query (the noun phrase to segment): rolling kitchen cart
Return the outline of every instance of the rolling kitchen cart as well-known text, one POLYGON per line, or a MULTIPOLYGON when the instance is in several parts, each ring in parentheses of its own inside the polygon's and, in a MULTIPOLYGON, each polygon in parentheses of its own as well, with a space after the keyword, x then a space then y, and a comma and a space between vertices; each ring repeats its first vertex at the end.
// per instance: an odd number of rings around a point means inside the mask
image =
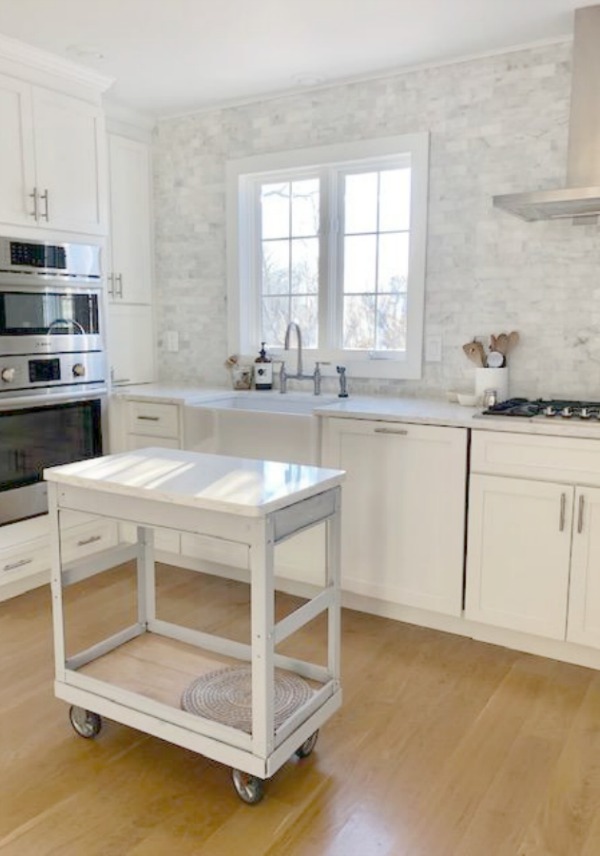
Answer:
POLYGON ((294 752, 301 757, 311 752, 320 726, 340 707, 340 486, 344 476, 342 471, 157 448, 149 448, 47 469, 53 557, 52 587, 56 696, 71 704, 71 723, 79 735, 92 738, 100 730, 102 716, 123 723, 233 767, 233 782, 239 797, 250 804, 261 800, 264 780, 274 774, 294 752), (156 617, 154 526, 192 534, 231 566, 244 569, 250 588, 250 644, 244 644, 156 617), (211 655, 221 664, 226 657, 249 670, 250 720, 246 730, 181 708, 181 693, 167 702, 113 680, 115 658, 129 646, 137 646, 138 662, 152 664, 152 648, 144 655, 144 647, 159 637, 174 649, 172 667, 176 668, 177 645, 185 649, 189 661, 189 644, 201 653, 202 671, 208 672, 211 655), (137 621, 79 652, 67 655, 64 587, 113 568, 127 557, 137 560, 137 621), (324 585, 318 594, 275 623, 274 546, 319 523, 325 523, 326 566, 324 585), (110 553, 70 563, 62 561, 61 514, 72 511, 85 512, 136 526, 137 543, 121 544, 110 553), (327 614, 327 666, 277 653, 278 644, 326 610, 327 614), (309 687, 303 699, 277 720, 274 701, 280 674, 309 687))

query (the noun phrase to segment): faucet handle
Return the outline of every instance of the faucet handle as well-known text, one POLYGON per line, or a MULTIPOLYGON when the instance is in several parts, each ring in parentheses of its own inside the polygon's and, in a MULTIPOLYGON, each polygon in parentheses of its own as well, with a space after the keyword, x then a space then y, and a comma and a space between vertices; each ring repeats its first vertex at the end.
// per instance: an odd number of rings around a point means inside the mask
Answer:
POLYGON ((320 374, 320 366, 327 365, 331 365, 331 361, 315 361, 315 368, 314 372, 317 374, 320 374))

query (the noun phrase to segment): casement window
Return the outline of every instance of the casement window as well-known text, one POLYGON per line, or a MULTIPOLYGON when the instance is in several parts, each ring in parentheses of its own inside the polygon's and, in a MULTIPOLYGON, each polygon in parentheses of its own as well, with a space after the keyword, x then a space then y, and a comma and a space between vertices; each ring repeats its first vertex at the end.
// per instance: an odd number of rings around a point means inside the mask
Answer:
POLYGON ((228 292, 230 352, 253 354, 264 340, 272 353, 282 354, 286 327, 294 320, 301 328, 307 369, 311 359, 345 364, 352 376, 420 378, 422 360, 428 161, 428 134, 418 134, 248 158, 228 163, 228 292))

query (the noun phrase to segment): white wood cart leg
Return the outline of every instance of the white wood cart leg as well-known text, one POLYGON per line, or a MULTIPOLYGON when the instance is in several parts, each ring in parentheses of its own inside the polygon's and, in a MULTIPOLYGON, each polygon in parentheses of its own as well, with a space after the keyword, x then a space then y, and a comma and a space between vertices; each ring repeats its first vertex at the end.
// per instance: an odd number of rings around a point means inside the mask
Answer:
POLYGON ((145 625, 154 619, 156 615, 155 574, 154 547, 154 531, 151 527, 137 526, 137 533, 138 544, 137 549, 137 602, 138 620, 140 624, 145 625))
POLYGON ((252 753, 266 760, 274 747, 274 564, 273 556, 274 548, 273 524, 270 517, 254 522, 252 543, 250 554, 251 588, 251 637, 252 659, 252 753))
POLYGON ((51 583, 54 645, 55 675, 56 680, 65 681, 65 637, 62 592, 61 559, 58 502, 58 486, 51 482, 47 484, 50 530, 51 574, 51 583))
POLYGON ((341 631, 341 598, 340 594, 341 576, 341 489, 336 488, 335 514, 326 521, 326 585, 334 590, 333 602, 328 608, 328 668, 331 676, 339 687, 341 676, 341 653, 340 649, 341 631))

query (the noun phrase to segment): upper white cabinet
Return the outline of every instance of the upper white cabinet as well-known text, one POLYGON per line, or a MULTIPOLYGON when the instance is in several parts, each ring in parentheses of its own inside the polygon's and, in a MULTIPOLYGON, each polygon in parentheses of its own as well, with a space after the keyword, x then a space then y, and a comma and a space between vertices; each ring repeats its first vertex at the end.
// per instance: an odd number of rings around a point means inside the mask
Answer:
POLYGON ((105 234, 107 230, 105 132, 103 112, 99 106, 78 98, 0 75, 0 105, 2 109, 2 124, 0 136, 0 222, 90 234, 105 234))
POLYGON ((390 602, 459 616, 462 608, 467 434, 466 429, 327 417, 323 430, 323 465, 347 470, 347 478, 343 490, 342 515, 342 585, 344 590, 390 602))
POLYGON ((114 134, 109 134, 110 211, 111 259, 108 274, 108 289, 109 299, 114 302, 141 304, 150 303, 152 296, 150 181, 150 160, 148 146, 143 143, 114 134))

